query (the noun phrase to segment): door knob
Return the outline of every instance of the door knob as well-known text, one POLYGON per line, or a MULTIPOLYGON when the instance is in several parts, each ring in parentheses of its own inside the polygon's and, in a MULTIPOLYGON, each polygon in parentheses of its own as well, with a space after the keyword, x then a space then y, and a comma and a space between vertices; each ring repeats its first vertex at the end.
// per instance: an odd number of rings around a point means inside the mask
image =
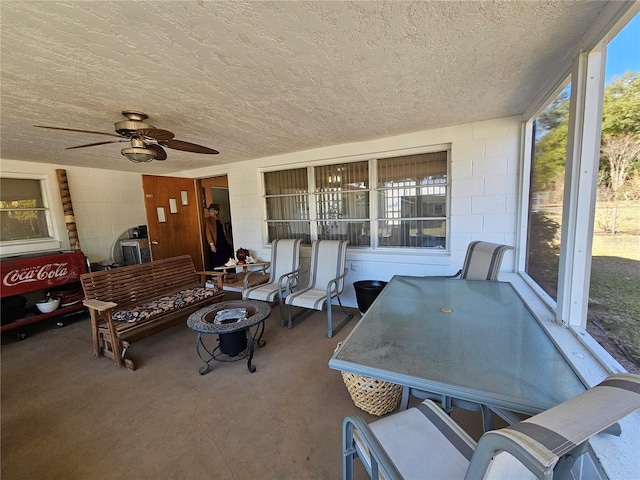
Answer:
POLYGON ((151 242, 152 245, 158 245, 159 243, 159 242, 154 240, 154 241, 151 242))

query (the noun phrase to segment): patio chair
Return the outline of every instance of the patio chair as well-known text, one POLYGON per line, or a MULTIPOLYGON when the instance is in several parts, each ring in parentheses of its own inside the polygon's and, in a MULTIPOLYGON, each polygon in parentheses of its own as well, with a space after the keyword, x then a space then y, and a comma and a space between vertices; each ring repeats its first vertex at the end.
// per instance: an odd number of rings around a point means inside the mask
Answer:
POLYGON ((252 287, 249 287, 251 275, 263 273, 259 271, 247 273, 244 278, 244 284, 242 294, 242 298, 280 304, 280 324, 284 327, 283 300, 297 284, 286 282, 290 275, 298 270, 300 262, 299 260, 300 248, 302 241, 301 239, 277 239, 272 241, 272 247, 271 260, 268 269, 270 274, 269 279, 266 283, 252 287))
MULTIPOLYGON (((368 425, 358 416, 346 417, 343 423, 343 480, 353 479, 354 458, 359 456, 371 479, 441 479, 446 478, 485 479, 524 478, 558 479, 567 477, 577 458, 587 451, 587 441, 599 432, 620 435, 621 431, 617 422, 640 408, 640 375, 619 374, 608 377, 597 386, 540 414, 505 428, 485 433, 477 443, 441 409, 428 399, 416 407, 394 414, 368 425)), ((635 437, 638 432, 628 432, 635 437)))
POLYGON ((463 267, 455 275, 450 276, 453 278, 460 276, 461 279, 474 280, 478 280, 497 281, 498 276, 505 251, 514 249, 510 246, 480 241, 473 241, 468 245, 463 267))
MULTIPOLYGON (((288 329, 312 314, 314 310, 322 311, 326 304, 328 328, 328 337, 331 338, 336 333, 353 317, 353 313, 345 312, 340 299, 344 286, 344 279, 349 271, 345 268, 347 240, 317 240, 312 243, 308 286, 290 294, 283 301, 287 305, 288 321, 288 329), (332 301, 335 297, 341 310, 345 317, 337 327, 333 330, 332 317, 332 301), (299 307, 303 309, 292 317, 292 307, 299 307)), ((291 275, 289 281, 295 281, 297 275, 291 275)))

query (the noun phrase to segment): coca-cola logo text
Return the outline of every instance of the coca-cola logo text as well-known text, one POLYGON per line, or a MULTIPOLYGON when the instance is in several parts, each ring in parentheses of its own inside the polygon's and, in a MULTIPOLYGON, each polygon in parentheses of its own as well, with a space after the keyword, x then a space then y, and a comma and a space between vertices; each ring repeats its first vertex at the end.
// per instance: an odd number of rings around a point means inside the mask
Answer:
POLYGON ((8 286, 14 286, 26 283, 44 281, 67 276, 69 273, 67 261, 62 263, 51 263, 24 268, 19 268, 9 271, 3 278, 3 285, 8 286))

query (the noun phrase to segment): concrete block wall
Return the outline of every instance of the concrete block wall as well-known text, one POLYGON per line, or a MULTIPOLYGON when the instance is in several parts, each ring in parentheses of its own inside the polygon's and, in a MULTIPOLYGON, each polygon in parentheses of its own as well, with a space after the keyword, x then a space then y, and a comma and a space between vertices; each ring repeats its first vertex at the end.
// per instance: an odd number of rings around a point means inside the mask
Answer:
MULTIPOLYGON (((309 166, 316 164, 375 158, 378 152, 406 155, 434 145, 451 144, 451 199, 450 252, 416 252, 408 249, 349 249, 347 256, 348 277, 343 298, 348 306, 356 306, 353 282, 360 280, 388 280, 394 275, 446 275, 455 273, 462 265, 468 243, 474 239, 515 245, 518 201, 520 117, 509 117, 364 142, 334 146, 176 174, 176 176, 205 177, 224 173, 228 174, 231 211, 234 224, 234 242, 250 250, 254 257, 269 260, 271 251, 266 245, 261 178, 261 171, 309 166)), ((513 272, 514 262, 513 252, 506 253, 502 269, 513 272)), ((302 263, 308 262, 311 249, 302 247, 302 263)))
MULTIPOLYGON (((360 280, 388 280, 394 275, 446 275, 455 273, 462 265, 468 243, 475 239, 515 245, 518 198, 520 117, 509 117, 357 143, 334 146, 192 171, 176 172, 174 176, 197 178, 227 174, 235 244, 249 249, 256 258, 269 260, 270 249, 266 244, 261 177, 263 170, 302 167, 317 164, 371 159, 383 151, 385 155, 408 155, 435 145, 451 145, 451 192, 450 247, 448 252, 420 251, 405 249, 349 249, 347 257, 348 274, 344 297, 346 305, 356 306, 353 282, 360 280)), ((49 180, 53 217, 57 219, 56 234, 63 248, 69 248, 55 174, 55 168, 63 168, 67 171, 81 247, 92 263, 110 259, 114 243, 125 230, 146 223, 141 177, 139 173, 61 166, 42 163, 3 161, 2 172, 45 174, 49 180)), ((514 252, 507 252, 503 264, 503 271, 513 271, 514 252)), ((311 251, 308 247, 302 250, 303 262, 307 262, 311 251)))
POLYGON ((85 254, 93 262, 112 260, 112 250, 116 241, 124 232, 137 226, 146 224, 146 220, 141 175, 136 173, 69 167, 67 171, 81 246, 85 254))
POLYGON ((52 234, 59 243, 59 249, 68 249, 69 245, 55 169, 66 169, 81 249, 91 262, 99 262, 105 260, 112 260, 111 253, 115 243, 120 235, 127 230, 136 226, 145 224, 146 220, 141 175, 136 173, 48 164, 43 163, 2 160, 2 174, 9 176, 13 173, 45 176, 49 192, 48 200, 55 225, 52 234))
MULTIPOLYGON (((517 117, 508 118, 469 124, 471 139, 452 142, 451 257, 458 259, 458 265, 462 264, 468 243, 473 240, 482 240, 515 246, 519 180, 520 150, 519 142, 520 122, 517 117)), ((512 272, 514 257, 510 251, 505 257, 503 268, 512 272)))

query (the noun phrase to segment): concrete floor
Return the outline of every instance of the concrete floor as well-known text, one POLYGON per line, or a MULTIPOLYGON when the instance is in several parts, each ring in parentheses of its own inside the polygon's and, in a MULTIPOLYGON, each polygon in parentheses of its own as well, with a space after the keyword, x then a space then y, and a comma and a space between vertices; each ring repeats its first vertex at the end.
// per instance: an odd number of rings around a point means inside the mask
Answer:
MULTIPOLYGON (((330 370, 327 364, 336 346, 359 321, 359 313, 333 339, 326 338, 326 314, 318 312, 291 330, 280 327, 277 306, 266 322, 265 347, 257 350, 253 362, 258 371, 249 374, 246 362, 214 363, 211 373, 201 376, 197 371, 203 364, 195 352, 195 334, 184 326, 178 326, 134 344, 129 351, 138 368, 133 372, 117 367, 110 359, 93 357, 88 316, 80 316, 60 329, 53 321, 27 330, 27 339, 17 342, 14 332, 3 333, 1 357, 1 476, 3 480, 24 479, 235 479, 336 479, 341 477, 341 422, 346 415, 361 415, 367 422, 377 419, 354 406, 338 371, 330 370)), ((477 439, 479 432, 479 416, 455 411, 454 416, 477 439)), ((356 473, 357 478, 368 478, 360 466, 356 473)), ((228 293, 226 300, 237 298, 228 293)))

